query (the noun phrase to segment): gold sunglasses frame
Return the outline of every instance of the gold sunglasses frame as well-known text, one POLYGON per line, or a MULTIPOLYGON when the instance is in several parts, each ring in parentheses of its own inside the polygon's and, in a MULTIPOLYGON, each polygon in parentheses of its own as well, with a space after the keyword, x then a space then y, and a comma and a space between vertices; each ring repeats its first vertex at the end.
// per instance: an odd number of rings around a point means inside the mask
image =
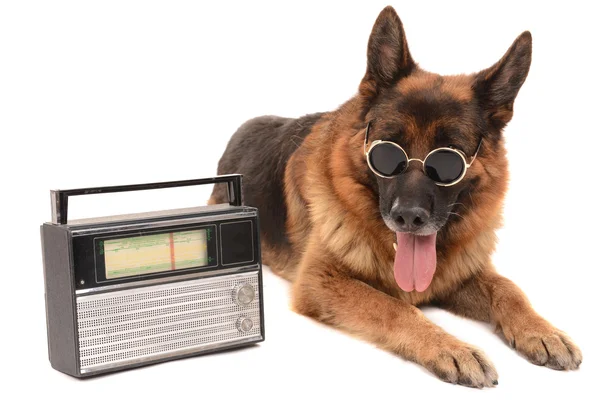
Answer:
POLYGON ((448 147, 442 147, 434 149, 427 154, 423 160, 416 158, 409 158, 407 153, 401 146, 394 142, 378 140, 373 141, 367 149, 369 131, 371 122, 368 122, 365 132, 365 138, 363 150, 369 167, 374 174, 382 178, 388 179, 392 179, 405 172, 408 168, 411 161, 421 161, 423 173, 428 177, 425 168, 425 162, 430 155, 442 150, 450 151, 456 153, 462 160, 464 167, 460 176, 455 180, 449 183, 444 183, 438 182, 432 179, 437 186, 447 187, 455 185, 462 180, 475 160, 482 145, 483 137, 480 140, 477 149, 470 162, 467 162, 465 154, 460 150, 448 147), (386 176, 379 173, 376 170, 371 164, 369 155, 373 148, 380 144, 383 144, 388 143, 395 146, 403 152, 407 160, 405 169, 400 173, 390 176, 386 176))

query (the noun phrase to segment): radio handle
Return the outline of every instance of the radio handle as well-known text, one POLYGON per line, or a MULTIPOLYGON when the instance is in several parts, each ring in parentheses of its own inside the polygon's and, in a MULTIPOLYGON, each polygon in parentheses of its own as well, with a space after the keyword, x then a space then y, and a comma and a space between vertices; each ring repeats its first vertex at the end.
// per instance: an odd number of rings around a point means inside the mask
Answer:
POLYGON ((52 223, 57 224, 67 224, 68 206, 68 198, 72 196, 123 192, 169 188, 221 183, 227 183, 227 188, 229 204, 235 206, 242 206, 242 201, 241 186, 242 174, 229 174, 208 178, 188 180, 141 184, 88 188, 64 190, 51 190, 52 223))

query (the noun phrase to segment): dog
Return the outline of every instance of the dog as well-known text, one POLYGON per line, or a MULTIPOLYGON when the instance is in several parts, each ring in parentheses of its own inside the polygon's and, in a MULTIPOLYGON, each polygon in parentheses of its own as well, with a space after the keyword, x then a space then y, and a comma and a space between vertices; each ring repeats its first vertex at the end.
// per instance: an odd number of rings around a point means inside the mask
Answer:
MULTIPOLYGON (((420 364, 444 381, 471 387, 491 387, 498 384, 498 373, 483 352, 443 331, 424 316, 417 306, 433 304, 465 317, 493 324, 509 345, 534 364, 561 370, 577 369, 582 361, 581 351, 568 336, 534 312, 523 292, 511 281, 497 273, 490 258, 495 248, 508 177, 507 159, 502 131, 512 117, 514 101, 528 74, 531 61, 532 37, 528 31, 521 33, 497 64, 471 75, 443 76, 425 71, 416 64, 410 54, 402 23, 393 7, 386 7, 378 16, 368 42, 366 71, 355 96, 334 111, 307 115, 297 119, 268 116, 255 118, 242 125, 230 140, 218 166, 218 174, 240 173, 244 175, 243 201, 259 209, 263 260, 276 274, 292 282, 292 308, 298 313, 351 333, 393 353, 420 364)), ((227 197, 225 188, 215 186, 209 203, 223 203, 227 197)))

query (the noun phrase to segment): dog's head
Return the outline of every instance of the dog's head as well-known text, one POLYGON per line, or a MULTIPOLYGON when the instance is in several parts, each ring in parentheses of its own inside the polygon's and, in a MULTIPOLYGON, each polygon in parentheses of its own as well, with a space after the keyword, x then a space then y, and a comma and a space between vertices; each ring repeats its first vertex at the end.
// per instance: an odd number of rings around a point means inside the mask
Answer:
MULTIPOLYGON (((505 189, 507 171, 501 131, 512 117, 515 98, 528 73, 531 60, 532 39, 529 32, 522 33, 498 62, 489 68, 471 75, 443 76, 425 71, 419 68, 410 54, 402 23, 393 8, 387 7, 382 11, 374 25, 368 44, 366 73, 359 87, 359 96, 364 107, 363 122, 370 122, 367 149, 376 140, 391 141, 403 147, 410 161, 404 173, 388 178, 379 176, 368 170, 362 154, 363 168, 369 176, 369 183, 379 198, 379 210, 388 228, 398 233, 398 246, 411 247, 416 250, 402 252, 413 257, 435 257, 435 247, 431 248, 437 233, 446 231, 450 220, 459 224, 476 206, 493 203, 494 196, 500 202, 505 189), (473 160, 481 141, 481 145, 476 159, 460 182, 451 186, 441 186, 424 174, 422 161, 434 148, 449 147, 463 152, 467 162, 473 160), (420 255, 415 252, 420 248, 426 253, 420 255)), ((428 285, 414 278, 413 287, 424 290, 428 285)), ((485 209, 475 210, 479 218, 485 218, 485 209)), ((406 290, 412 290, 410 284, 405 282, 406 290)))

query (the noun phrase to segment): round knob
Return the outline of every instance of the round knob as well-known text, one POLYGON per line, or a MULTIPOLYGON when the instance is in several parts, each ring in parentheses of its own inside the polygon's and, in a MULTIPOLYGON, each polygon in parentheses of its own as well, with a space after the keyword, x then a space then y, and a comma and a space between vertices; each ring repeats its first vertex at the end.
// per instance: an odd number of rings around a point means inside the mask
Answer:
POLYGON ((252 285, 246 283, 242 283, 234 288, 233 295, 234 300, 238 305, 242 306, 246 306, 250 304, 255 298, 255 291, 252 285))
POLYGON ((244 333, 249 331, 254 327, 252 319, 246 317, 240 317, 236 322, 236 326, 239 331, 244 333))

